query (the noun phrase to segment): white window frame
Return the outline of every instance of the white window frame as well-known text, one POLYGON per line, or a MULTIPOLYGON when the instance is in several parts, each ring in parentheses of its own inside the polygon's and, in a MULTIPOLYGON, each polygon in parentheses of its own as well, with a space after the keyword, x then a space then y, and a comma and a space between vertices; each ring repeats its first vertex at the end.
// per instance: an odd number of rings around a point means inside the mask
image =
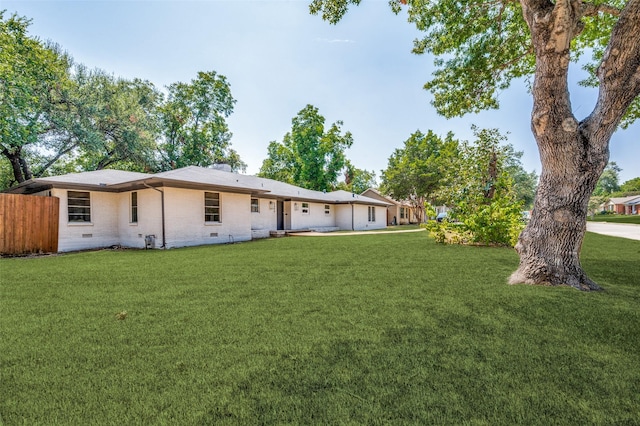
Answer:
POLYGON ((376 221, 375 214, 375 206, 368 206, 368 222, 374 222, 376 221))
POLYGON ((301 205, 301 213, 306 215, 310 214, 310 206, 308 202, 302 202, 301 205))
POLYGON ((331 214, 331 210, 330 208, 331 206, 327 204, 326 205, 325 203, 324 208, 325 215, 329 215, 331 214))
POLYGON ((220 193, 216 192, 210 192, 206 191, 204 194, 204 219, 205 223, 221 223, 221 198, 220 193), (208 194, 215 195, 215 197, 208 197, 208 194))
POLYGON ((129 198, 130 198, 130 223, 133 224, 137 224, 138 222, 138 192, 136 191, 132 191, 129 198))
POLYGON ((67 197, 68 223, 79 224, 88 224, 92 223, 91 218, 92 214, 91 207, 91 193, 88 191, 73 191, 69 190, 67 193, 67 197), (72 216, 85 218, 87 220, 77 219, 72 219, 72 216), (81 211, 77 211, 71 212, 72 209, 83 210, 81 211), (88 199, 88 204, 83 201, 88 199))
POLYGON ((260 200, 257 198, 251 198, 251 212, 254 213, 260 213, 260 200), (255 200, 255 204, 254 202, 255 200))

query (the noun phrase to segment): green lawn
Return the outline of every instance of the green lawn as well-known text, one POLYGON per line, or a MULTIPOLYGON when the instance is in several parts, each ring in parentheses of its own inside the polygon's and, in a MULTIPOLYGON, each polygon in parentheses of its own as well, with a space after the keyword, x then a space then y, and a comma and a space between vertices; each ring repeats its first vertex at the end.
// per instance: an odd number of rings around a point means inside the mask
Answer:
POLYGON ((593 221, 608 222, 621 223, 640 224, 640 215, 596 215, 587 219, 593 221))
POLYGON ((435 245, 424 232, 323 238, 293 237, 239 244, 163 251, 102 251, 58 256, 0 260, 0 424, 131 425, 341 424, 596 425, 640 425, 640 242, 586 234, 582 264, 607 291, 587 294, 568 288, 509 286, 505 282, 519 260, 511 249, 435 245), (126 310, 125 320, 115 317, 126 310))

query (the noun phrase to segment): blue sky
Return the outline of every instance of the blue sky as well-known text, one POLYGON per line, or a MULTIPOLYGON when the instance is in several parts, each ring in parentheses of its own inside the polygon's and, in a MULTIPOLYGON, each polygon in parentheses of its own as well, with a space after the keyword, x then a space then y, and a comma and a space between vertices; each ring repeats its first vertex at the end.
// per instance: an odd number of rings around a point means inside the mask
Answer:
MULTIPOLYGON (((57 42, 79 62, 91 68, 97 67, 121 77, 147 79, 160 89, 176 81, 188 82, 200 71, 215 71, 227 77, 237 103, 228 123, 233 134, 232 145, 248 165, 247 173, 256 174, 267 154, 268 142, 281 139, 291 126, 291 120, 307 103, 316 106, 329 124, 342 119, 344 131, 352 131, 354 143, 346 156, 359 168, 375 171, 378 178, 389 157, 416 130, 432 130, 443 137, 450 130, 460 139, 472 140, 471 124, 509 132, 509 142, 518 150, 524 152, 523 163, 527 170, 541 172, 538 151, 530 129, 531 98, 522 82, 516 82, 500 95, 501 109, 449 120, 438 115, 430 104, 431 95, 422 88, 433 70, 433 57, 411 54, 412 41, 421 35, 403 16, 391 13, 386 0, 367 0, 349 12, 343 21, 333 26, 308 13, 308 0, 202 0, 198 1, 164 0, 115 1, 0 0, 0 8, 32 19, 31 35, 57 42)), ((622 168, 620 183, 640 175, 640 122, 625 130, 616 132, 611 143, 611 159, 622 168)), ((572 85, 572 103, 578 119, 588 116, 595 102, 596 91, 572 85)), ((580 76, 579 67, 575 66, 572 80, 580 76)))

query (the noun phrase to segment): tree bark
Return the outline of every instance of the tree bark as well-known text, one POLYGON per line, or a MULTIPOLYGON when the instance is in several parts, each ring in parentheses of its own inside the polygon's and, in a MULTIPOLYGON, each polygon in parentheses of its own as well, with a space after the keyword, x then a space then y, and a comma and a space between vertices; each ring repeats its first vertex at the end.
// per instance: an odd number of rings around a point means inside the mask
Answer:
POLYGON ((15 181, 19 184, 28 180, 32 178, 30 170, 25 160, 21 156, 21 150, 19 149, 13 150, 18 152, 12 152, 5 148, 2 151, 2 155, 6 157, 9 161, 11 165, 15 181))
POLYGON ((581 266, 579 257, 585 231, 589 198, 609 158, 609 143, 613 133, 630 104, 640 92, 640 0, 630 0, 622 11, 613 32, 602 63, 599 68, 600 90, 598 101, 591 115, 579 123, 574 116, 570 104, 567 80, 571 40, 582 31, 582 17, 585 9, 580 0, 558 0, 554 3, 544 0, 521 0, 524 17, 529 26, 536 56, 536 67, 533 93, 532 130, 539 148, 542 170, 531 220, 519 238, 516 249, 520 256, 520 265, 508 282, 549 285, 568 285, 581 290, 600 290, 599 286, 586 275, 581 266))

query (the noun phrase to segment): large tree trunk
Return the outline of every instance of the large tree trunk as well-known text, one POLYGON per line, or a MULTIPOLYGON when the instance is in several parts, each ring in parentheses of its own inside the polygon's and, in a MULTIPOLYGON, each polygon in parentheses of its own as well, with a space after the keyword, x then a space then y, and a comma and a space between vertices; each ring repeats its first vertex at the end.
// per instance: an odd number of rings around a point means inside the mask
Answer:
POLYGON ((586 226, 588 200, 609 158, 609 141, 626 110, 640 91, 640 0, 630 0, 621 12, 599 70, 600 90, 598 101, 592 114, 580 123, 576 120, 571 109, 567 81, 571 40, 580 33, 583 25, 581 21, 585 8, 580 0, 558 0, 554 3, 544 0, 521 0, 524 16, 529 26, 536 56, 536 68, 533 92, 532 130, 538 144, 542 166, 542 171, 531 220, 520 236, 516 249, 520 255, 520 266, 510 279, 510 283, 521 283, 551 285, 567 285, 583 290, 596 290, 601 288, 586 276, 580 264, 579 257, 586 226))
POLYGON ((598 285, 588 278, 581 266, 579 257, 585 230, 589 198, 607 161, 608 153, 604 152, 592 157, 587 151, 579 133, 572 140, 564 135, 564 130, 560 130, 549 139, 560 142, 547 144, 540 147, 541 160, 544 165, 536 195, 536 199, 530 222, 520 236, 516 249, 520 256, 520 267, 510 278, 510 283, 522 283, 552 285, 569 285, 582 290, 599 290, 598 285))

